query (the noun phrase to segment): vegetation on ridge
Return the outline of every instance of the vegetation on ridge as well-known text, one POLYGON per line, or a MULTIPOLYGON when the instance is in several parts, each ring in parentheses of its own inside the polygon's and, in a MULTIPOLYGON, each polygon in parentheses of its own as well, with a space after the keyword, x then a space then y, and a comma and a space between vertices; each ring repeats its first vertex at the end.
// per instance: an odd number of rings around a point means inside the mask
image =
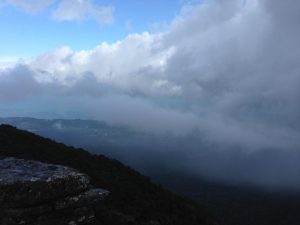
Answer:
POLYGON ((93 155, 82 149, 78 149, 61 144, 26 131, 20 130, 8 125, 0 125, 0 157, 6 157, 10 156, 20 158, 37 160, 49 163, 59 164, 69 166, 87 174, 91 177, 91 181, 93 185, 104 188, 110 191, 111 195, 103 202, 97 206, 97 220, 96 224, 107 225, 201 225, 215 224, 206 211, 205 208, 192 201, 183 198, 151 182, 149 178, 144 176, 132 169, 115 160, 106 157, 102 155, 93 155))

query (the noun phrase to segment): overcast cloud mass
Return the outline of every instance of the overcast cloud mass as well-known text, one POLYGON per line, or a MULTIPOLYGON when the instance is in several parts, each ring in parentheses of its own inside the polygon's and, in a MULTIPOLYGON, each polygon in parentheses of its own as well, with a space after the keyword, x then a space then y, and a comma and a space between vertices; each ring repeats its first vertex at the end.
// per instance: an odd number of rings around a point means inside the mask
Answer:
MULTIPOLYGON (((186 5, 162 33, 141 33, 131 34, 124 39, 111 44, 102 43, 93 49, 76 52, 66 46, 59 48, 30 60, 0 68, 0 107, 7 110, 7 115, 30 116, 40 115, 45 118, 55 112, 56 117, 78 117, 102 120, 112 123, 121 123, 152 132, 172 132, 179 136, 196 129, 205 141, 228 146, 238 146, 248 153, 260 150, 298 150, 300 146, 300 47, 299 43, 300 37, 300 2, 293 0, 278 1, 270 0, 250 0, 243 2, 239 0, 212 0, 196 5, 186 5)), ((63 0, 53 17, 63 20, 73 19, 73 14, 60 14, 60 9, 68 2, 63 0)), ((81 12, 83 19, 86 12, 81 12)))

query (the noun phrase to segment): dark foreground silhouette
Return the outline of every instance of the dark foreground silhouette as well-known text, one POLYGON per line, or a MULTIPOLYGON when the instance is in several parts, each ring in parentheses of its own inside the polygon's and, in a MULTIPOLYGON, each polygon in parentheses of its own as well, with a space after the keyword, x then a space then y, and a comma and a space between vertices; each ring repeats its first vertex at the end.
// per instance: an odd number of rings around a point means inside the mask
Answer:
POLYGON ((91 177, 91 183, 96 186, 100 186, 112 192, 96 209, 96 224, 107 225, 211 225, 216 224, 208 214, 205 208, 194 202, 183 198, 151 182, 150 179, 117 161, 106 157, 102 155, 92 155, 86 151, 67 146, 22 130, 19 130, 14 127, 7 125, 0 125, 0 157, 12 156, 18 158, 37 160, 44 162, 69 166, 87 174, 91 177))

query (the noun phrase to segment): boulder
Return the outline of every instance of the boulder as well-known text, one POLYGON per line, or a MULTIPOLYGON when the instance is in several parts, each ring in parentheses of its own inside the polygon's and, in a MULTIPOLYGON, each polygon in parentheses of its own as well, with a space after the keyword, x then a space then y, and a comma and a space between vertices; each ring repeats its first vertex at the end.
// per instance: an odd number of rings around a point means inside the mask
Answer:
POLYGON ((60 225, 69 224, 67 225, 85 224, 91 222, 94 218, 93 204, 104 198, 109 192, 100 188, 95 189, 90 187, 90 181, 88 176, 74 169, 59 165, 48 164, 36 161, 11 158, 6 158, 0 161, 0 225, 12 225, 19 224, 42 225, 53 224, 60 225))

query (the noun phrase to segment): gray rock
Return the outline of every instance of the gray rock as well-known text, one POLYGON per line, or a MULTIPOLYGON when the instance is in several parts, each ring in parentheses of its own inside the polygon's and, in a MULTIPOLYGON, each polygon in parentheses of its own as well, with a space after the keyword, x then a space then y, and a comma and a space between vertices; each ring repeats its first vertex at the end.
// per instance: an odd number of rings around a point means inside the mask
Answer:
POLYGON ((89 184, 89 177, 73 169, 63 166, 42 163, 35 161, 11 158, 7 158, 0 161, 0 204, 2 208, 21 207, 35 205, 52 200, 79 193, 86 190, 89 184))
POLYGON ((5 217, 8 217, 21 218, 39 215, 48 213, 53 211, 53 208, 51 204, 43 204, 45 205, 40 205, 32 207, 22 208, 7 208, 1 209, 1 215, 5 217))
POLYGON ((65 198, 54 202, 54 209, 58 210, 68 208, 74 208, 81 207, 85 205, 89 205, 97 202, 101 200, 106 197, 109 193, 108 191, 101 189, 91 189, 87 191, 79 194, 80 195, 70 196, 65 198))
POLYGON ((83 224, 88 224, 88 223, 93 221, 95 217, 93 207, 89 206, 84 206, 84 207, 60 210, 56 211, 52 211, 48 213, 44 213, 39 215, 31 216, 16 217, 12 216, 8 217, 9 216, 1 216, 0 220, 0 224, 3 225, 18 225, 22 224, 27 225, 65 225, 72 224, 76 225, 83 224))
POLYGON ((89 180, 88 176, 68 167, 43 163, 35 161, 10 158, 0 160, 0 225, 53 225, 76 225, 87 224, 94 220, 95 216, 93 208, 93 205, 109 194, 109 192, 99 188, 95 189, 91 189, 89 185, 89 180))

